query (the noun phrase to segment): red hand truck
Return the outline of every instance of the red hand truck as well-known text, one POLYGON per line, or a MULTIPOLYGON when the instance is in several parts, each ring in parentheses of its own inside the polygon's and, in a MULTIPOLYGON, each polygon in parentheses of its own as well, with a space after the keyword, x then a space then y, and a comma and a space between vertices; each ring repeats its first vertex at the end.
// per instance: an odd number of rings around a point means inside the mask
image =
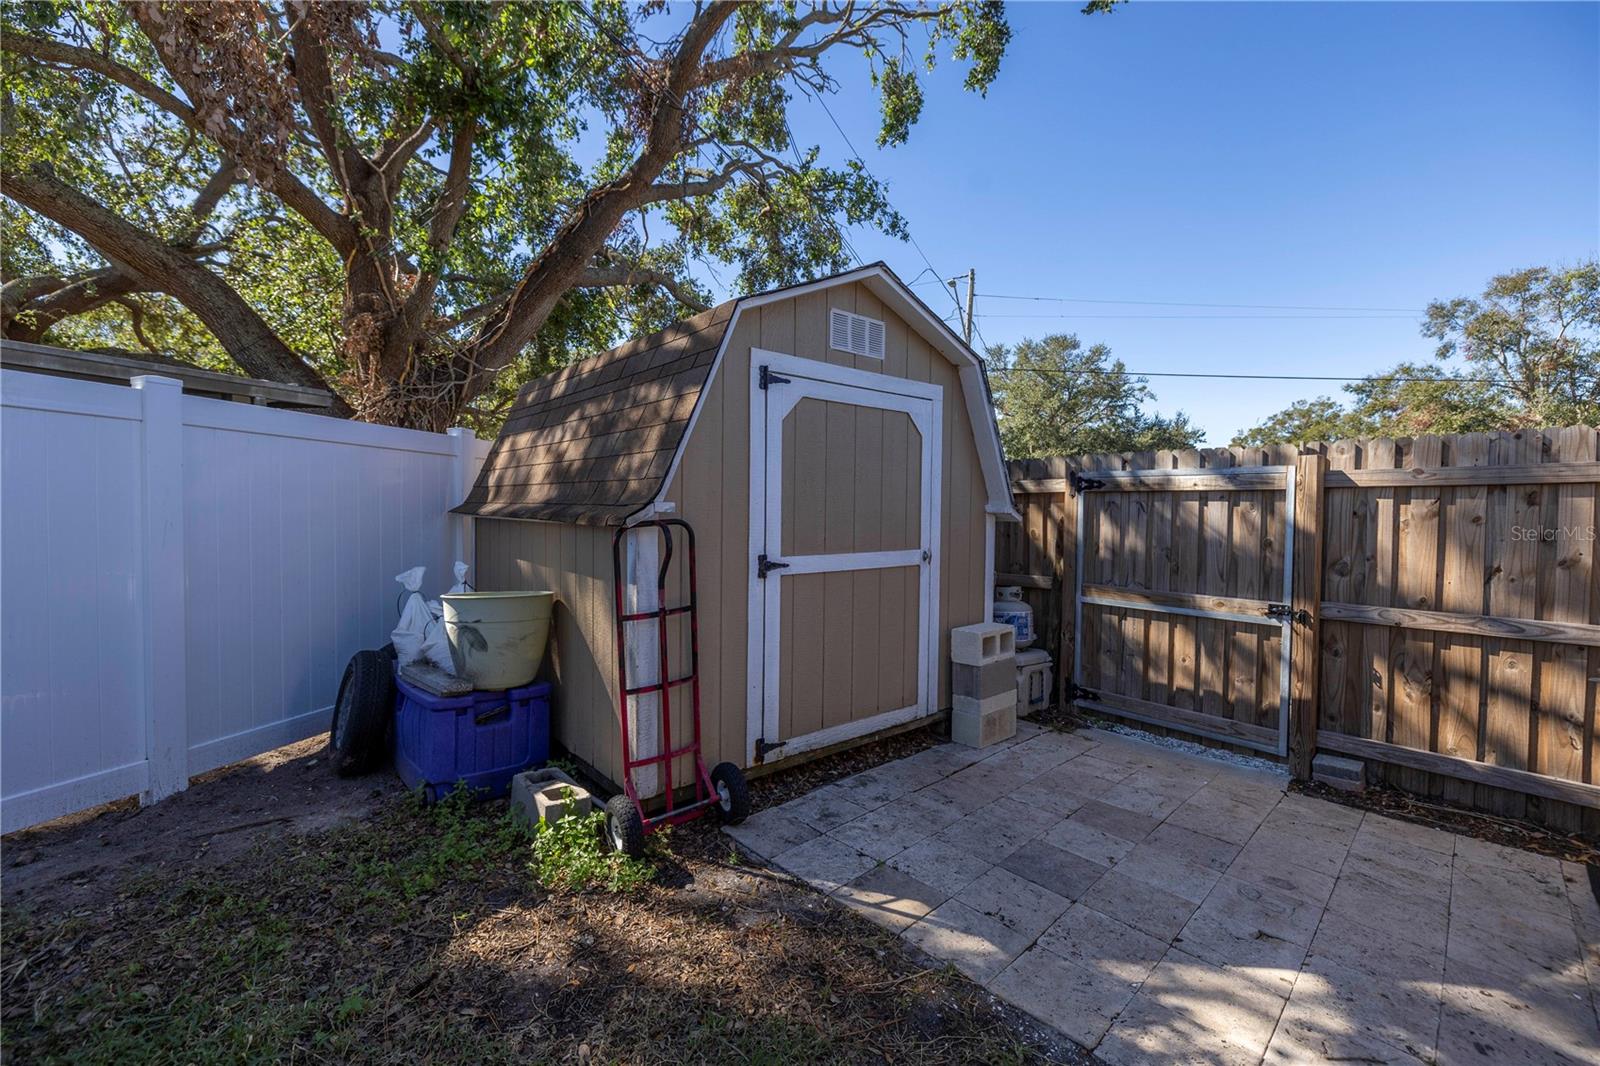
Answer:
POLYGON ((643 853, 645 835, 663 824, 680 824, 714 810, 729 824, 741 822, 751 812, 748 788, 743 772, 733 762, 723 762, 708 773, 701 752, 701 738, 695 537, 691 525, 682 519, 646 520, 617 530, 613 538, 615 603, 623 793, 613 796, 606 806, 607 834, 614 849, 637 858, 643 853), (657 608, 627 613, 624 602, 624 539, 631 532, 643 534, 650 529, 660 533, 663 543, 662 560, 657 577, 657 608), (630 684, 626 652, 627 624, 656 619, 660 679, 650 683, 630 684), (659 694, 661 754, 635 758, 629 742, 628 698, 659 694), (668 577, 674 554, 674 528, 682 529, 686 543, 689 572, 687 603, 668 606, 666 593, 668 577), (665 807, 661 813, 646 817, 634 780, 634 770, 651 765, 663 766, 665 807), (668 619, 687 614, 689 626, 689 670, 682 677, 670 677, 668 619), (683 747, 672 748, 672 693, 686 684, 691 692, 692 740, 683 747), (694 800, 676 804, 673 774, 674 761, 692 755, 694 767, 694 800))

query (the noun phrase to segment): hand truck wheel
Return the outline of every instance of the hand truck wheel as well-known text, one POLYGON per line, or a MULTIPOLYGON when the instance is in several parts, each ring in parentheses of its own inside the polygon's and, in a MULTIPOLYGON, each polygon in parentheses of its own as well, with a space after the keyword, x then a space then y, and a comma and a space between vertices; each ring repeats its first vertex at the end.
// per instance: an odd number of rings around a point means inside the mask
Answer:
POLYGON ((717 808, 724 822, 728 824, 737 824, 745 820, 751 812, 751 803, 747 781, 741 770, 733 762, 724 762, 717 765, 710 774, 712 784, 717 795, 717 808))
POLYGON ((606 804, 606 833, 613 850, 635 859, 643 857, 645 838, 645 824, 637 807, 626 794, 618 794, 606 804))

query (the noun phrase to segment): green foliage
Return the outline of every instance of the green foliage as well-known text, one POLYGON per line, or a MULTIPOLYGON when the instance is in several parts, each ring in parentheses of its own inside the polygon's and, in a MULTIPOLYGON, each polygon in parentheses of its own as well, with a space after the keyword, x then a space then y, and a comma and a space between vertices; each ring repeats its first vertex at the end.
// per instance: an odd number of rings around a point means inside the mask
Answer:
MULTIPOLYGON (((995 79, 1011 34, 1000 3, 965 0, 925 6, 887 0, 861 5, 742 4, 714 38, 685 97, 664 162, 622 184, 636 193, 678 189, 632 202, 599 250, 574 238, 575 221, 646 156, 666 74, 701 8, 615 2, 482 4, 377 0, 358 5, 257 3, 128 6, 95 0, 53 0, 0 7, 0 93, 6 102, 0 160, 10 173, 47 163, 57 178, 165 245, 189 250, 242 297, 291 351, 372 417, 388 417, 372 375, 408 398, 446 393, 457 382, 479 399, 468 420, 492 430, 520 381, 672 321, 708 295, 692 280, 695 264, 735 267, 734 288, 751 291, 847 267, 844 229, 859 224, 906 236, 885 186, 851 158, 832 166, 818 147, 794 143, 786 115, 795 91, 816 98, 839 90, 823 56, 844 51, 864 58, 883 111, 879 144, 903 144, 924 108, 923 79, 941 57, 965 66, 964 86, 982 94, 995 79), (493 346, 498 308, 520 300, 533 267, 565 242, 578 264, 627 265, 639 282, 581 281, 508 317, 539 324, 533 339, 478 363, 477 351, 493 346), (274 181, 287 173, 340 225, 357 223, 356 248, 337 250, 326 221, 274 181), (373 163, 407 142, 421 146, 376 185, 346 152, 373 163), (324 87, 302 55, 301 29, 321 43, 331 72, 324 87), (466 197, 459 222, 440 234, 433 224, 457 195, 466 197), (202 190, 221 177, 226 187, 209 203, 202 190), (461 160, 451 150, 460 132, 471 131, 461 160), (48 58, 50 47, 75 50, 73 59, 48 58), (372 405, 357 403, 356 389, 373 390, 372 405)), ((46 341, 169 351, 213 365, 229 361, 192 312, 165 297, 158 277, 118 302, 96 302, 50 328, 46 341)), ((80 277, 107 267, 107 256, 82 236, 8 200, 0 201, 3 278, 80 277)), ((408 399, 395 401, 393 418, 416 416, 408 399)))
POLYGON ((1440 342, 1435 355, 1441 362, 1459 357, 1471 374, 1507 382, 1495 401, 1518 426, 1600 425, 1600 261, 1590 261, 1568 268, 1531 268, 1493 277, 1480 298, 1433 302, 1428 308, 1423 334, 1440 342))
MULTIPOLYGON (((548 888, 572 891, 595 889, 612 893, 632 891, 654 879, 655 867, 647 861, 634 859, 615 851, 604 841, 605 814, 595 811, 583 816, 569 815, 552 824, 541 821, 533 845, 535 859, 533 869, 539 881, 548 888)), ((654 845, 661 846, 659 830, 649 838, 654 845)), ((564 799, 570 800, 570 789, 564 799)))
POLYGON ((1154 397, 1145 379, 1128 375, 1122 360, 1114 360, 1105 344, 1084 349, 1075 334, 1052 334, 1037 340, 1023 340, 1011 349, 999 345, 990 350, 992 386, 1004 449, 1008 459, 1097 453, 1192 448, 1202 442, 1204 434, 1181 410, 1169 418, 1143 409, 1154 397))
POLYGON ((1432 302, 1422 327, 1422 335, 1439 341, 1433 364, 1404 363, 1344 387, 1352 398, 1345 407, 1326 397, 1297 403, 1234 437, 1233 444, 1255 445, 1364 436, 1402 436, 1480 432, 1572 425, 1600 425, 1600 263, 1592 261, 1570 268, 1536 268, 1495 276, 1481 297, 1432 302))
POLYGON ((1232 446, 1264 446, 1276 444, 1331 440, 1364 434, 1364 423, 1332 398, 1325 396, 1310 400, 1297 401, 1255 427, 1236 434, 1230 442, 1232 446))

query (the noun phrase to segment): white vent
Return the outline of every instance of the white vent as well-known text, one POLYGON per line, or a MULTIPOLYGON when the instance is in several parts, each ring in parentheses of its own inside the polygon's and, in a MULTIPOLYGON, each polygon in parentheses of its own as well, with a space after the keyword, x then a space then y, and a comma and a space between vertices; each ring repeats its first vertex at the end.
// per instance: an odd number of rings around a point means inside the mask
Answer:
POLYGON ((832 349, 866 357, 884 359, 885 327, 883 321, 837 309, 830 309, 830 345, 832 349))

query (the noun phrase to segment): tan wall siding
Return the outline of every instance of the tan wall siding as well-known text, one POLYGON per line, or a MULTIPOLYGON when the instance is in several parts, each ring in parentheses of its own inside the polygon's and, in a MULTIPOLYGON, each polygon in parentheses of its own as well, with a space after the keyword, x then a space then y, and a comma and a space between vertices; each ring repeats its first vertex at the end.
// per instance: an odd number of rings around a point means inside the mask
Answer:
POLYGON ((564 748, 616 783, 620 783, 620 749, 616 703, 616 662, 611 529, 542 522, 476 519, 476 585, 484 591, 519 590, 553 590, 557 598, 553 641, 541 674, 556 681, 552 726, 553 736, 564 748))
POLYGON ((724 360, 706 392, 700 414, 666 495, 697 531, 701 569, 702 700, 706 724, 707 760, 744 762, 748 695, 746 662, 748 582, 752 561, 749 557, 749 380, 751 347, 939 385, 943 391, 943 515, 941 529, 939 707, 949 707, 948 629, 985 619, 988 599, 983 586, 986 500, 977 449, 956 369, 862 285, 849 285, 743 310, 728 342, 724 360), (880 361, 827 349, 827 314, 833 306, 881 319, 886 322, 886 358, 880 361))

